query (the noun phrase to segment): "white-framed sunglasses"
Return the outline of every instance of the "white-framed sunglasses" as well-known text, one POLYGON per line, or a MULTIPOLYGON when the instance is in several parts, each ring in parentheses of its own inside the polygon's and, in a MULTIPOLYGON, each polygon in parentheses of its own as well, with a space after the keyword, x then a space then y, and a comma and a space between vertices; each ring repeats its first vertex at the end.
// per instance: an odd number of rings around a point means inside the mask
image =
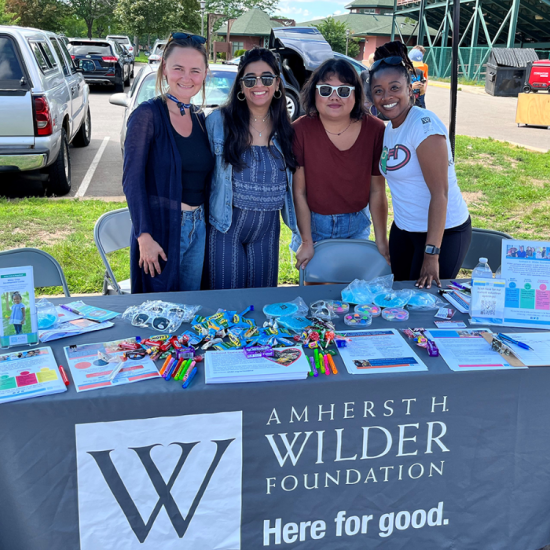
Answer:
POLYGON ((355 86, 344 85, 336 86, 329 85, 325 84, 317 84, 316 88, 320 96, 326 98, 330 97, 335 91, 339 97, 344 99, 350 97, 351 93, 355 88, 355 86))

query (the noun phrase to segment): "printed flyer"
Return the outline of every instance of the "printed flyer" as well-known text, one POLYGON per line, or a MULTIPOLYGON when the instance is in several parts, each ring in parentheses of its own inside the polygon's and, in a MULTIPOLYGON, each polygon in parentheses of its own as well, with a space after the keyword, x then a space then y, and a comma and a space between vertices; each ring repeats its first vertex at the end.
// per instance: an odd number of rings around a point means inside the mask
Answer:
POLYGON ((33 268, 29 265, 24 267, 6 268, 0 269, 0 293, 2 320, 0 327, 0 346, 4 348, 15 346, 38 343, 38 325, 35 302, 33 268))
POLYGON ((501 277, 506 280, 504 319, 503 325, 534 328, 550 328, 550 242, 502 240, 502 258, 501 277))

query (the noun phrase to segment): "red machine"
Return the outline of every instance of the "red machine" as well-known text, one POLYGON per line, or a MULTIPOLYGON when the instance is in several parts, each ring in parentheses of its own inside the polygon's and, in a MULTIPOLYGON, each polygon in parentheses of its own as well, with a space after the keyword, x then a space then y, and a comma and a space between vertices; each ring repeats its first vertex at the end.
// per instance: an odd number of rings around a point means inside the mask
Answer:
POLYGON ((550 60, 541 60, 527 63, 525 75, 525 80, 523 90, 524 93, 537 92, 540 90, 550 92, 550 60))

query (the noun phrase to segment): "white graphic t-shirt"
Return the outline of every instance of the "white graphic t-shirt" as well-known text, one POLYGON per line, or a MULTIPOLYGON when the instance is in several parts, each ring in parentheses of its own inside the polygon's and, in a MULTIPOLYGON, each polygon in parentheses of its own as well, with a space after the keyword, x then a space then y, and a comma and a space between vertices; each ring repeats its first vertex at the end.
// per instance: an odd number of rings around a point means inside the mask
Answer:
POLYGON ((428 212, 431 196, 429 189, 425 182, 415 149, 430 135, 443 135, 446 139, 448 154, 448 201, 445 229, 456 227, 466 222, 470 213, 458 187, 449 139, 445 126, 433 112, 417 107, 412 107, 405 121, 397 128, 393 128, 391 121, 387 125, 384 136, 384 145, 380 163, 381 173, 386 177, 392 196, 395 223, 400 229, 412 232, 428 232, 428 212))

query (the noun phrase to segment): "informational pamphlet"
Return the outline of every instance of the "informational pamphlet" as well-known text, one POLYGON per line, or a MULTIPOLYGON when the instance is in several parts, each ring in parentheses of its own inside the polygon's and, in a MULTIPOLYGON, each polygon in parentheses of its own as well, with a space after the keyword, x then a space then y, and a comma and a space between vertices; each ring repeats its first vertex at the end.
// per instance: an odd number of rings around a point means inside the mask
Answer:
POLYGON ((76 301, 61 306, 66 310, 82 317, 100 322, 104 322, 112 319, 120 315, 119 313, 92 306, 87 305, 82 301, 76 301))
POLYGON ((4 348, 14 346, 38 343, 38 324, 35 303, 33 269, 31 265, 23 267, 7 268, 0 269, 0 293, 2 320, 0 327, 0 346, 4 348))
POLYGON ((54 355, 50 347, 44 347, 21 352, 17 352, 0 355, 0 403, 8 402, 64 392, 67 389, 61 377, 54 355))
POLYGON ((438 329, 431 329, 426 332, 426 336, 435 341, 441 356, 452 371, 483 370, 493 370, 527 368, 513 366, 500 354, 483 338, 482 333, 491 333, 490 329, 466 329, 460 330, 438 329))
POLYGON ((337 348, 349 374, 367 374, 397 372, 404 372, 427 371, 427 367, 415 353, 396 329, 387 329, 383 330, 372 330, 338 331, 338 335, 349 339, 345 347, 337 348))
POLYGON ((160 377, 157 367, 147 354, 145 357, 133 357, 133 353, 120 350, 119 343, 124 342, 135 342, 134 338, 112 342, 69 346, 64 349, 77 392, 86 391, 160 377), (119 365, 118 359, 127 353, 127 357, 122 368, 114 378, 110 377, 119 365))
POLYGON ((470 306, 471 324, 502 324, 504 320, 506 281, 502 279, 477 278, 472 280, 472 297, 470 306))
POLYGON ((504 325, 509 326, 538 328, 550 328, 550 242, 507 240, 502 240, 502 256, 501 277, 506 280, 504 325))
POLYGON ((244 350, 210 351, 205 355, 205 383, 209 384, 291 380, 305 379, 310 369, 307 357, 300 346, 286 348, 274 348, 274 355, 270 357, 247 358, 244 350))
POLYGON ((41 330, 39 332, 40 341, 44 343, 55 340, 71 336, 75 336, 89 332, 96 331, 113 327, 114 323, 108 321, 100 323, 95 322, 88 319, 79 318, 59 324, 53 328, 41 330))

